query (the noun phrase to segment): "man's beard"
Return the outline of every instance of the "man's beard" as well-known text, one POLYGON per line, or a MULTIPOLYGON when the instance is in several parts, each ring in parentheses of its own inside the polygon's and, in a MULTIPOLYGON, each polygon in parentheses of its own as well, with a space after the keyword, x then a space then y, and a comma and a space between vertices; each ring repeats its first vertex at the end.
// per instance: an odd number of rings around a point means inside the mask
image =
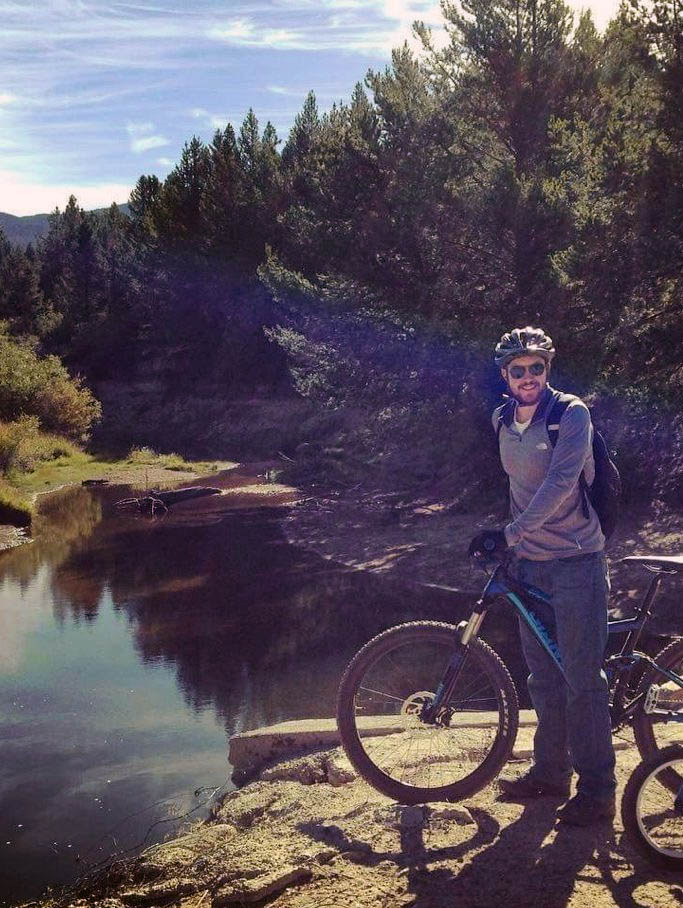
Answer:
POLYGON ((517 402, 521 406, 534 406, 539 402, 544 390, 544 388, 539 387, 534 397, 529 399, 530 391, 515 393, 509 388, 510 394, 517 402), (527 395, 526 398, 521 395, 523 394, 527 395))

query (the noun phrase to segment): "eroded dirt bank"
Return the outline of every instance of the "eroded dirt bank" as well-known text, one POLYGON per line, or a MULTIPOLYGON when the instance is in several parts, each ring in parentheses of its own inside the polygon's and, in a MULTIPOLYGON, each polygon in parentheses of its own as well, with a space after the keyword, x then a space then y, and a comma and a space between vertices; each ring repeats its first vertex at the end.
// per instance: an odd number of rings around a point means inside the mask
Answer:
MULTIPOLYGON (((500 801, 493 786, 462 803, 405 807, 378 794, 355 776, 338 749, 282 763, 263 771, 258 781, 228 795, 208 823, 189 828, 185 835, 150 849, 117 875, 60 902, 78 908, 118 908, 173 905, 190 908, 259 904, 285 908, 390 908, 397 906, 436 908, 457 904, 461 908, 489 908, 493 905, 592 908, 635 906, 670 908, 683 900, 681 880, 653 870, 636 856, 625 838, 619 821, 585 830, 555 826, 557 802, 547 799, 525 805, 500 801)), ((639 759, 634 746, 618 753, 620 789, 639 759)))

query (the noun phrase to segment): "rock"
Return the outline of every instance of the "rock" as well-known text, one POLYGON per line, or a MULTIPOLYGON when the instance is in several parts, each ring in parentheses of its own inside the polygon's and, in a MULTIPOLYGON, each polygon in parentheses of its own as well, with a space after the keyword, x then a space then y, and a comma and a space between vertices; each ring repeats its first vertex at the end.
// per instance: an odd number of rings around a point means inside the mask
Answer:
POLYGON ((310 869, 303 867, 285 867, 275 873, 264 875, 252 880, 237 880, 225 886, 215 893, 212 902, 212 908, 219 908, 224 905, 246 902, 250 903, 260 901, 282 891, 292 885, 307 882, 312 876, 310 869))
POLYGON ((185 879, 171 878, 158 883, 151 884, 121 893, 121 899, 125 905, 146 905, 161 901, 175 900, 182 896, 196 893, 197 886, 193 881, 185 879))
POLYGON ((278 783, 259 781, 251 785, 246 789, 231 792, 224 800, 218 811, 219 818, 242 830, 249 828, 268 811, 270 807, 279 800, 278 783))
POLYGON ((351 765, 348 759, 341 750, 336 750, 328 757, 326 770, 327 782, 333 786, 338 787, 353 782, 357 778, 357 774, 351 765))
POLYGON ((191 866, 193 873, 201 873, 205 868, 207 854, 219 854, 221 847, 227 845, 237 834, 235 827, 228 824, 217 823, 210 825, 201 825, 181 837, 152 847, 141 856, 140 865, 145 875, 167 873, 174 869, 178 873, 191 866))
POLYGON ((324 754, 311 754, 300 758, 281 762, 260 772, 260 779, 266 781, 296 781, 306 785, 321 783, 326 780, 326 772, 324 754))

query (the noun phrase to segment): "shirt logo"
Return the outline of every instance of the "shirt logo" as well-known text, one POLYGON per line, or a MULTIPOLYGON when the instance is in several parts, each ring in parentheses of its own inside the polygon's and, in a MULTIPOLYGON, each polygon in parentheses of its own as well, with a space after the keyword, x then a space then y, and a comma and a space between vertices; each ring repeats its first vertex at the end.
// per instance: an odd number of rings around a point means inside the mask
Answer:
POLYGON ((541 442, 536 445, 537 450, 546 450, 548 449, 548 445, 544 442, 541 442))

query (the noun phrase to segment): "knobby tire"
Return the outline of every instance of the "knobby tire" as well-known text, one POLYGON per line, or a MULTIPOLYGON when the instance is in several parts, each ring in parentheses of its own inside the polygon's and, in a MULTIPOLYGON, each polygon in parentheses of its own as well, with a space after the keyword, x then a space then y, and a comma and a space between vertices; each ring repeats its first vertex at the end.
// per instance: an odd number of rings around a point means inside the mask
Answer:
MULTIPOLYGON (((401 657, 424 651, 451 652, 461 645, 455 626, 438 622, 412 622, 387 630, 370 641, 356 654, 343 675, 337 698, 337 721, 342 743, 349 760, 360 775, 377 790, 401 803, 410 804, 437 801, 456 801, 472 795, 492 781, 509 758, 517 735, 519 710, 516 691, 508 670, 495 652, 478 638, 469 643, 464 670, 451 699, 454 725, 443 728, 421 724, 414 716, 412 727, 385 738, 386 746, 379 738, 360 734, 357 719, 363 708, 358 702, 382 693, 372 689, 373 672, 396 662, 396 684, 406 688, 400 695, 387 694, 386 703, 397 712, 411 699, 410 695, 421 689, 421 681, 415 680, 411 688, 408 673, 401 673, 401 657), (480 754, 480 745, 462 751, 470 762, 460 770, 461 761, 450 759, 449 745, 463 740, 465 748, 468 734, 483 735, 485 731, 492 739, 480 754), (443 775, 459 775, 444 785, 431 778, 429 765, 420 767, 424 741, 430 735, 439 736, 435 755, 429 750, 424 763, 429 764, 431 759, 443 765, 434 770, 443 775), (406 749, 405 763, 400 771, 380 764, 377 750, 381 747, 398 747, 397 742, 406 749), (474 722, 478 702, 489 704, 493 725, 482 726, 480 732, 470 726, 461 728, 458 723, 474 722), (415 774, 426 773, 428 781, 416 784, 402 777, 412 747, 414 766, 410 767, 415 774), (480 676, 490 696, 477 702, 471 681, 472 676, 478 683, 480 676)), ((443 667, 430 666, 432 674, 440 679, 443 667)), ((416 666, 415 677, 421 677, 420 669, 416 666)))
POLYGON ((621 805, 622 820, 625 832, 630 842, 646 860, 659 867, 670 870, 683 871, 683 815, 674 809, 674 801, 678 788, 671 785, 671 778, 677 779, 679 787, 683 783, 683 746, 674 744, 656 752, 655 757, 640 763, 629 779, 623 793, 621 805))

